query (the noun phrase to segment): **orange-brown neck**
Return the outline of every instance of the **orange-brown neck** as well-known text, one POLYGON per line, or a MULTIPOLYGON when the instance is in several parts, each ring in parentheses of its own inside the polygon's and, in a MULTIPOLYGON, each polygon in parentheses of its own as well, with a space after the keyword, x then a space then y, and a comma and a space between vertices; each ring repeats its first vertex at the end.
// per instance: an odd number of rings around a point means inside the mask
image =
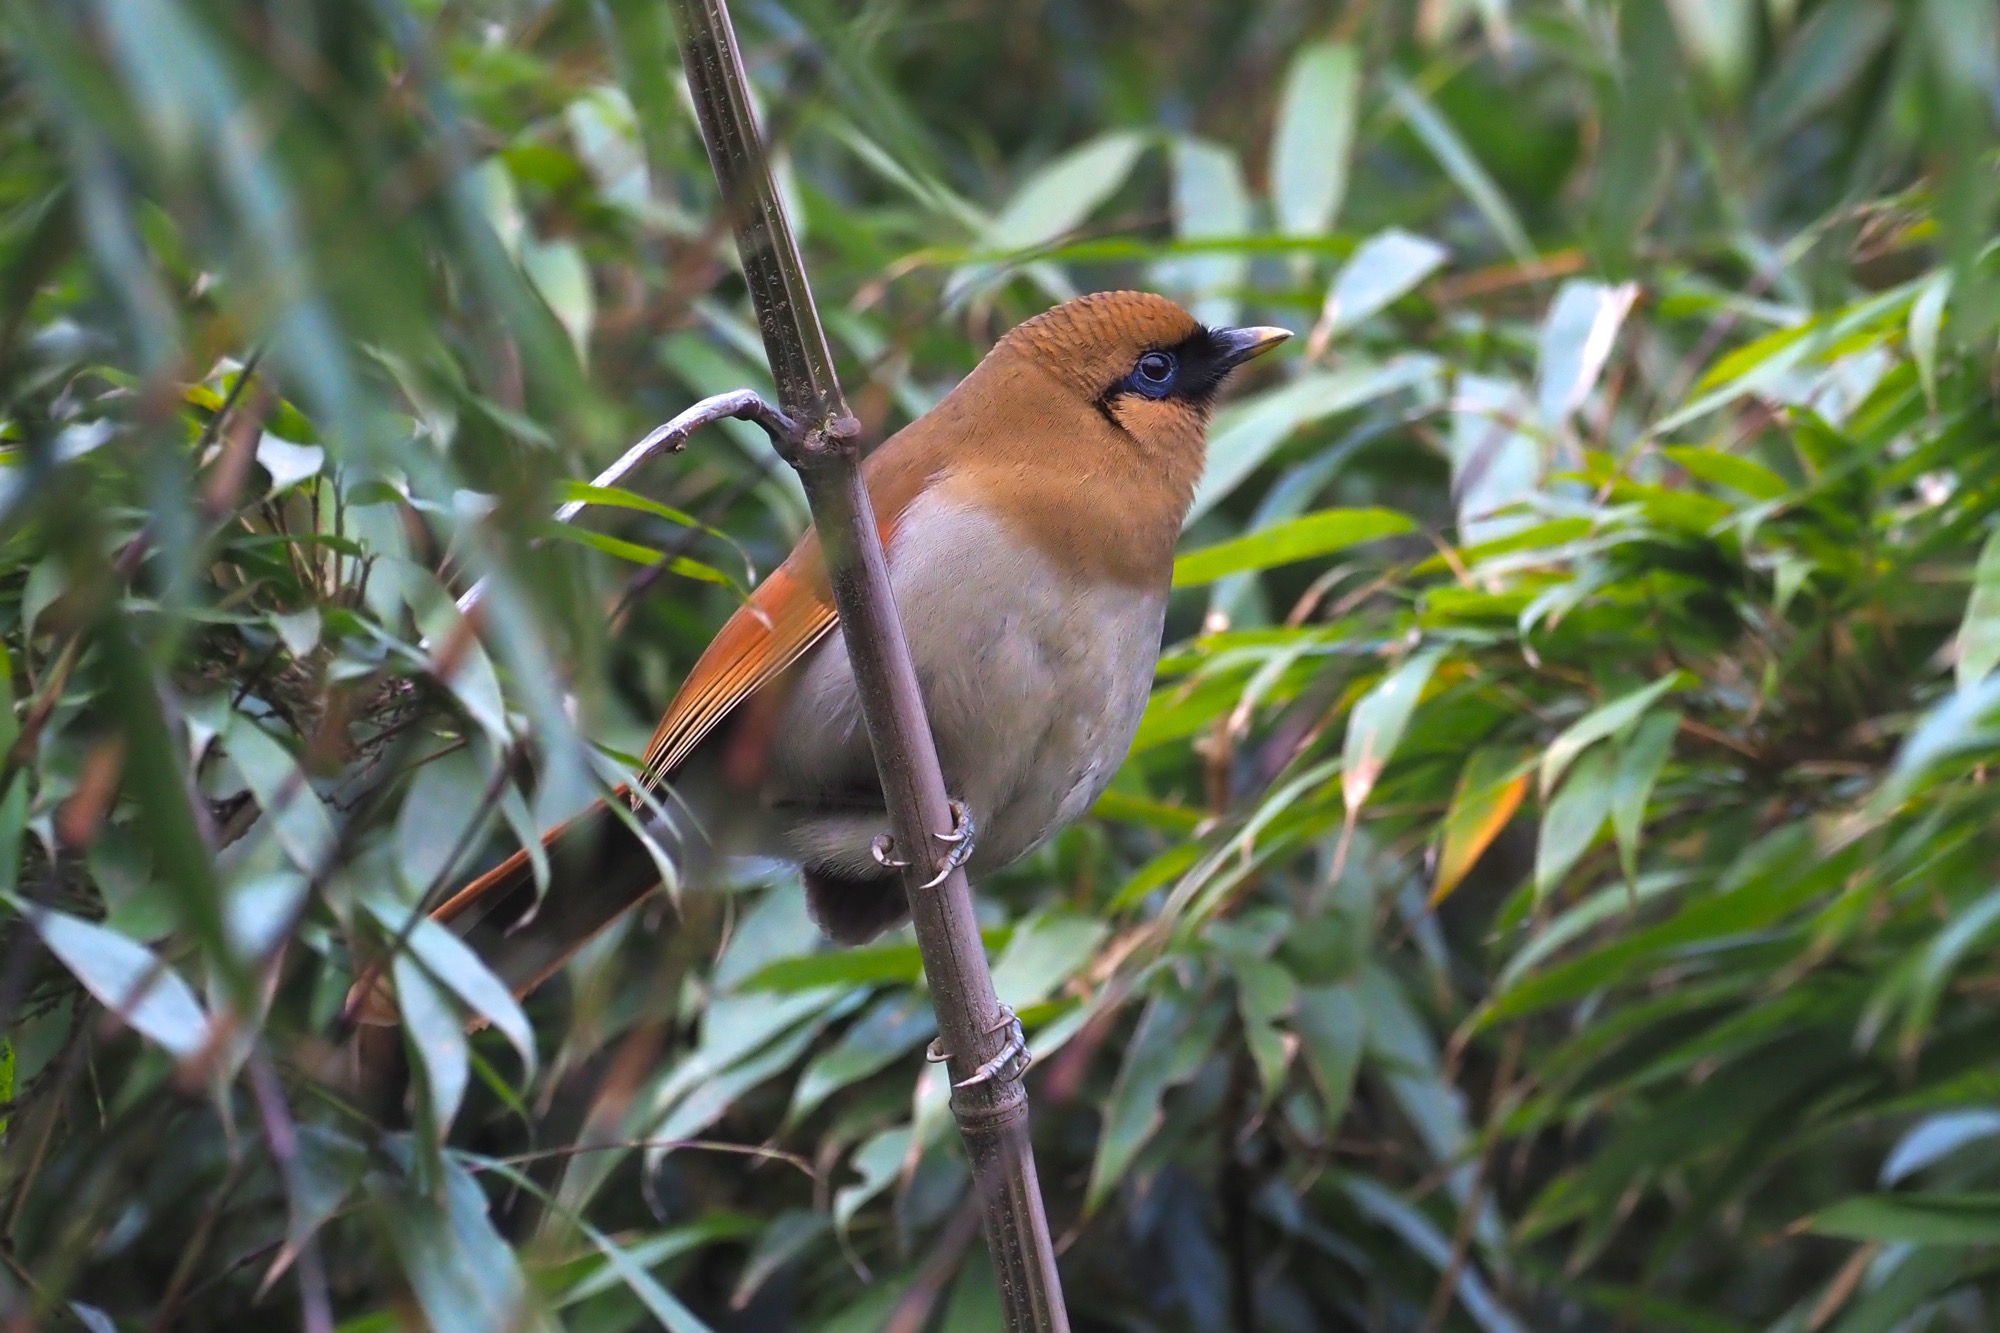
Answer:
POLYGON ((1086 579, 1157 590, 1170 575, 1173 548, 1202 468, 1205 424, 1201 413, 1175 403, 1122 402, 1104 411, 1036 357, 1003 343, 933 410, 889 441, 869 460, 869 485, 879 507, 887 500, 898 509, 928 484, 942 486, 948 498, 987 509, 1055 564, 1086 579))

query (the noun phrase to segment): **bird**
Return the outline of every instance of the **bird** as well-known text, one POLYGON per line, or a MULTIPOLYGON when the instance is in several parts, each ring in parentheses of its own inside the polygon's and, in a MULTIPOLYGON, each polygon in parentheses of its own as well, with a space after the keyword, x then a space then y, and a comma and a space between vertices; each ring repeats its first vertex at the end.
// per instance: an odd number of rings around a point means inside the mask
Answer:
MULTIPOLYGON (((1166 296, 1119 290, 1075 297, 1013 327, 938 404, 870 452, 860 467, 959 831, 952 855, 976 878, 1018 860, 1093 806, 1126 756, 1150 694, 1162 641, 1174 551, 1205 463, 1207 429, 1218 393, 1233 369, 1291 336, 1282 327, 1208 328, 1166 296)), ((542 896, 525 848, 458 890, 434 909, 519 996, 551 977, 576 950, 662 883, 660 860, 722 850, 783 858, 800 866, 811 916, 838 945, 862 944, 905 920, 909 911, 820 543, 811 529, 728 620, 696 662, 654 730, 637 781, 663 797, 637 812, 603 802, 544 836, 552 880, 542 896)), ((377 993, 362 1021, 394 1021, 377 993)))

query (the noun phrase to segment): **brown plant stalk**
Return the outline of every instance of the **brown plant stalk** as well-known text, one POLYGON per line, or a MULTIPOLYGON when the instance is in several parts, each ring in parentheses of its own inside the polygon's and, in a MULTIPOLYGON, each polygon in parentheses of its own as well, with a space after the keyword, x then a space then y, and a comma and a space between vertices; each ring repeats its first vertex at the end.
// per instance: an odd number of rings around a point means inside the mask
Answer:
POLYGON ((860 429, 843 398, 803 266, 754 117, 726 0, 675 0, 674 14, 688 80, 707 151, 735 232, 741 261, 784 414, 796 427, 783 451, 799 472, 826 555, 830 580, 896 843, 906 853, 905 886, 954 1091, 951 1104, 971 1162, 1008 1329, 1013 1333, 1066 1333, 1068 1324, 1029 1138, 1027 1097, 1020 1080, 1022 1061, 1005 1059, 1012 1018, 997 999, 974 912, 971 889, 962 869, 950 868, 935 888, 923 887, 945 870, 943 835, 955 827, 922 697, 892 600, 882 548, 858 470, 860 429))

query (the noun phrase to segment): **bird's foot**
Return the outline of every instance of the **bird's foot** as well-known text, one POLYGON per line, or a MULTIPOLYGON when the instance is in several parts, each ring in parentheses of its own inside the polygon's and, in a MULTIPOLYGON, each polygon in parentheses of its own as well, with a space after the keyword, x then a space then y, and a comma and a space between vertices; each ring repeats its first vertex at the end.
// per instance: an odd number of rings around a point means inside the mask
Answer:
MULTIPOLYGON (((1003 1005, 1000 1009, 1000 1020, 988 1033, 1006 1032, 1006 1040, 1001 1050, 964 1079, 954 1083, 952 1088, 960 1090, 996 1080, 1015 1081, 1023 1076, 1032 1063, 1032 1054, 1028 1048, 1023 1027, 1013 1010, 1003 1005)), ((950 1058, 935 1038, 926 1051, 926 1059, 933 1063, 942 1063, 950 1058)))
MULTIPOLYGON (((953 799, 949 803, 954 825, 950 833, 933 835, 948 847, 937 874, 920 887, 925 889, 934 888, 942 884, 952 871, 963 866, 972 856, 976 831, 974 819, 963 802, 953 799)), ((907 869, 911 863, 896 856, 893 836, 886 834, 877 835, 871 842, 870 853, 876 864, 892 870, 907 869)))
POLYGON ((948 803, 953 819, 953 828, 950 833, 933 835, 946 846, 946 852, 935 876, 920 887, 926 889, 938 887, 954 871, 966 864, 974 851, 976 828, 973 817, 964 802, 954 799, 948 803))

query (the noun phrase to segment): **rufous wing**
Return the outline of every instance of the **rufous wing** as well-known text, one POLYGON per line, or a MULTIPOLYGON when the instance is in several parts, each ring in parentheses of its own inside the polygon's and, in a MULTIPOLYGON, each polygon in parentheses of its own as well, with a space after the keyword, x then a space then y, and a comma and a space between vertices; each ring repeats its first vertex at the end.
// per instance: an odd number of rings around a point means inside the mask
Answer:
MULTIPOLYGON (((545 836, 543 841, 560 880, 545 901, 538 901, 530 858, 523 850, 461 888, 430 915, 471 934, 478 952, 521 995, 551 975, 583 943, 652 891, 660 878, 647 845, 627 825, 629 818, 601 804, 545 836)), ((650 787, 663 781, 742 703, 780 678, 836 625, 836 612, 817 534, 809 531, 788 559, 769 575, 717 633, 670 704, 646 749, 642 780, 650 787)), ((888 442, 863 464, 879 534, 886 547, 903 512, 940 467, 938 440, 924 430, 910 429, 888 442)), ((357 983, 349 1008, 363 1010, 363 1022, 394 1022, 394 1008, 377 975, 357 983)))
POLYGON ((836 611, 815 535, 808 535, 792 555, 757 586, 748 601, 731 616, 698 660, 661 719, 646 749, 642 773, 649 787, 667 778, 737 705, 797 663, 836 624, 836 611))

